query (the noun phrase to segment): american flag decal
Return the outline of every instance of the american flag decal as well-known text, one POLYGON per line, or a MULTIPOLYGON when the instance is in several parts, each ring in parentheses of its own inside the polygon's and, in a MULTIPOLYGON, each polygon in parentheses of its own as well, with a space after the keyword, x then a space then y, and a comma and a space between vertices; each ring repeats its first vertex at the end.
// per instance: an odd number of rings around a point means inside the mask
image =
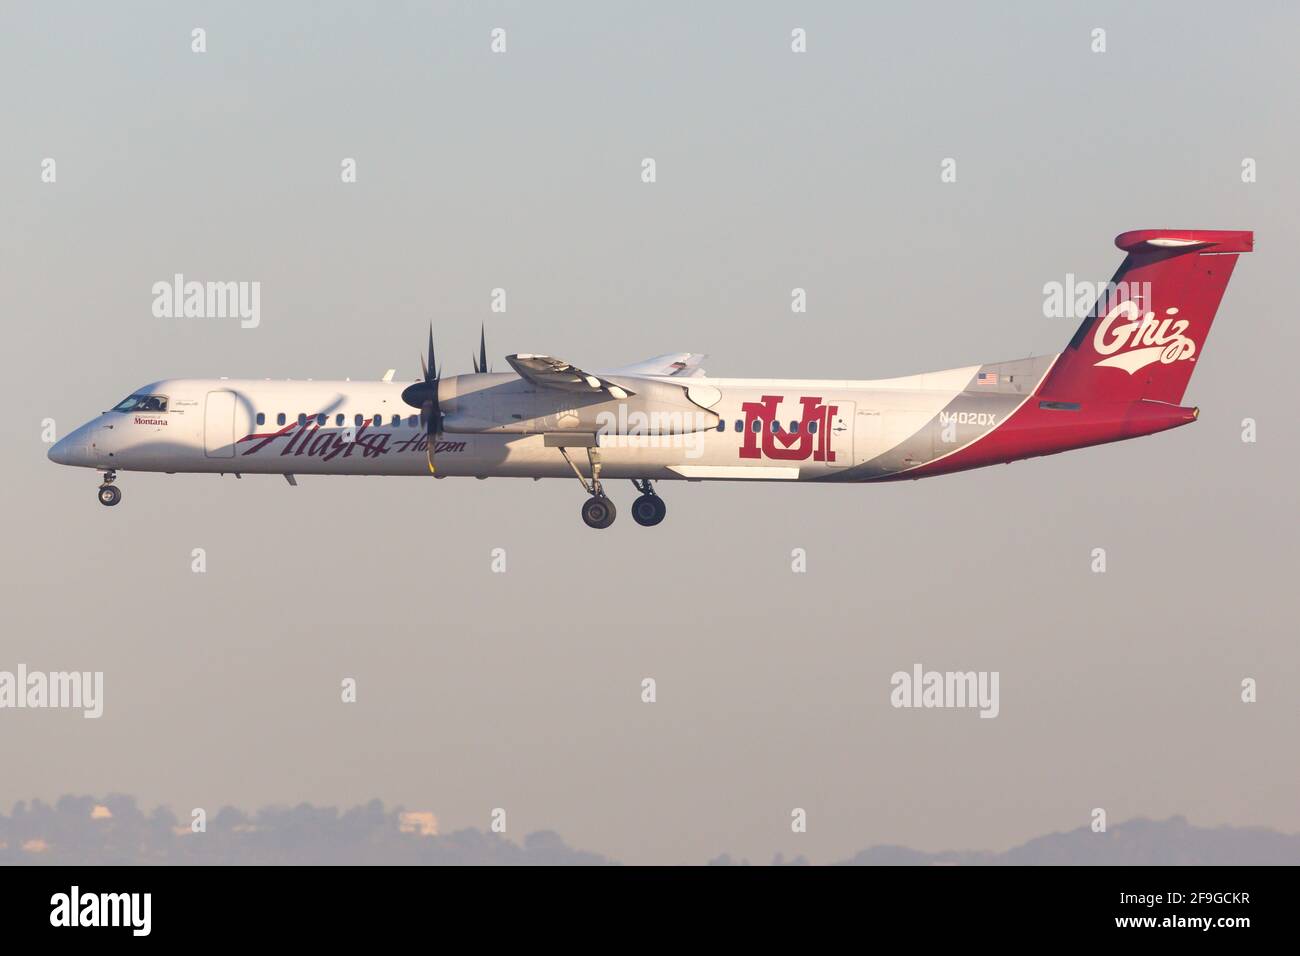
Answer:
POLYGON ((977 376, 977 385, 997 385, 999 378, 997 373, 980 372, 977 376))

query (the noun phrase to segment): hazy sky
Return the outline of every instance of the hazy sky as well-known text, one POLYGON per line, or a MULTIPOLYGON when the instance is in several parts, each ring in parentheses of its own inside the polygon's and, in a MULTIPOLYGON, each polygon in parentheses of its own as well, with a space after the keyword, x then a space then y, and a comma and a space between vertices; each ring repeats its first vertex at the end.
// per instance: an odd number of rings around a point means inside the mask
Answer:
POLYGON ((1300 249, 1295 4, 831 4, 5 4, 0 10, 0 287, 7 506, 0 521, 4 592, 0 669, 105 671, 104 714, 0 710, 0 802, 117 790, 176 808, 383 800, 436 812, 444 828, 483 826, 503 806, 512 836, 550 827, 572 845, 630 862, 699 862, 718 853, 839 859, 873 843, 1000 849, 1107 813, 1300 830, 1297 610, 1294 274, 1300 249), (544 351, 598 369, 674 350, 708 351, 714 375, 872 378, 1042 354, 1063 348, 1075 322, 1042 317, 1044 282, 1110 277, 1121 230, 1163 226, 1256 229, 1258 252, 1241 258, 1187 396, 1201 421, 1157 437, 949 477, 883 486, 663 484, 670 516, 655 530, 629 521, 630 484, 611 487, 625 515, 604 533, 582 525, 578 482, 309 478, 121 475, 124 503, 109 511, 95 501, 96 474, 47 462, 42 420, 65 433, 146 382, 168 376, 411 378, 431 318, 448 373, 467 371, 482 321, 496 368, 510 351, 544 351), (889 676, 914 665, 1001 672, 1001 715, 892 709, 889 676), (153 318, 151 285, 178 272, 195 279, 261 281, 262 324, 153 318), (492 288, 508 289, 508 313, 488 312, 492 288), (808 314, 790 313, 791 288, 807 288, 808 314), (1239 701, 1242 678, 1259 680, 1258 704, 1239 701), (357 704, 339 702, 342 678, 358 680, 357 704), (808 833, 790 833, 793 807, 808 810, 808 833), (490 573, 491 549, 506 548, 508 573, 490 573), (640 702, 642 678, 657 679, 658 703, 640 702), (489 52, 492 28, 507 30, 507 53, 489 52), (790 573, 794 547, 807 549, 808 573, 790 573), (357 159, 358 182, 339 182, 344 157, 357 159), (943 158, 957 159, 958 182, 940 183, 943 158), (192 28, 206 28, 208 52, 191 53, 192 28), (656 159, 658 182, 640 182, 642 158, 656 159), (790 52, 793 28, 807 29, 807 53, 790 52), (1244 417, 1258 420, 1258 442, 1240 441, 1244 417), (1095 547, 1107 549, 1108 573, 1090 571, 1095 547), (190 572, 196 547, 207 549, 207 573, 190 572), (40 182, 44 158, 57 160, 57 182, 40 182), (1107 52, 1090 52, 1095 27, 1106 29, 1107 52), (1245 157, 1257 161, 1258 182, 1241 182, 1245 157))

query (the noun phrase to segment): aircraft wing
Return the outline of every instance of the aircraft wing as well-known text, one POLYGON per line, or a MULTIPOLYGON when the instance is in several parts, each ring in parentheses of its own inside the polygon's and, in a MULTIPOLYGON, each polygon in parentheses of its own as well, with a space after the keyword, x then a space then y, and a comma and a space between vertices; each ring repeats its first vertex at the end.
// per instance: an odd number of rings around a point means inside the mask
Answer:
POLYGON ((702 353, 670 353, 612 370, 608 374, 683 377, 698 377, 706 374, 701 364, 707 356, 702 353))
POLYGON ((602 391, 616 399, 625 398, 635 393, 615 383, 577 368, 562 360, 549 356, 519 353, 506 356, 507 361, 521 377, 537 387, 573 393, 590 395, 602 391))

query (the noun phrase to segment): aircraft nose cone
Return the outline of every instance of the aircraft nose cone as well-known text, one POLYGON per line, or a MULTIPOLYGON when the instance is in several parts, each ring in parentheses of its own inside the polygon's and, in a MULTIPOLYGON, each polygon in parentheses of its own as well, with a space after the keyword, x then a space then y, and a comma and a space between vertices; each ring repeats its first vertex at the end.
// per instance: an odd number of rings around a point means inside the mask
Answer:
POLYGON ((57 441, 49 450, 47 454, 50 460, 60 465, 73 465, 82 464, 85 457, 86 447, 83 440, 73 441, 74 435, 69 435, 57 441))

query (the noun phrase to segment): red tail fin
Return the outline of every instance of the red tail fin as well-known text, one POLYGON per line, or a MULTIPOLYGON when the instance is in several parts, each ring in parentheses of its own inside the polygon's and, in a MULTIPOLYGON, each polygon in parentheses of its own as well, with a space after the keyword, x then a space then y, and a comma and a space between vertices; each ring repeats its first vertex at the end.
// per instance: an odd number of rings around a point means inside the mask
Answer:
POLYGON ((1253 250, 1253 232, 1160 229, 1128 232, 1117 237, 1116 245, 1128 254, 1108 289, 1061 355, 1039 393, 1042 397, 1070 401, 1089 399, 1111 401, 1149 400, 1180 404, 1239 254, 1253 250))

